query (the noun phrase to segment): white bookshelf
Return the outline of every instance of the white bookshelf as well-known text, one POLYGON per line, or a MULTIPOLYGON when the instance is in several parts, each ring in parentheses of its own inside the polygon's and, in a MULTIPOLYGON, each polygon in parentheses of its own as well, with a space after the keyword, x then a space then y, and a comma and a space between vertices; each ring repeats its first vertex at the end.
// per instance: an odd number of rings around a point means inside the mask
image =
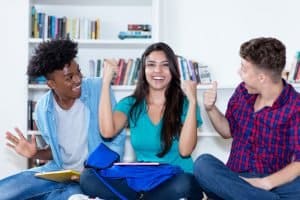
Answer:
MULTIPOLYGON (((70 38, 74 41, 78 43, 78 54, 76 59, 84 76, 89 76, 89 70, 88 68, 89 60, 93 60, 107 58, 123 58, 126 60, 130 58, 139 58, 147 46, 155 42, 159 41, 160 0, 154 0, 84 0, 29 0, 28 17, 28 50, 29 54, 28 59, 36 46, 42 42, 48 40, 47 31, 45 26, 45 36, 42 38, 31 38, 31 9, 33 5, 37 12, 42 12, 56 17, 79 18, 84 18, 92 20, 100 18, 100 39, 80 39, 70 38), (127 24, 151 24, 151 39, 126 39, 122 40, 118 38, 119 31, 127 31, 127 24)), ((49 89, 47 85, 43 84, 27 84, 28 94, 27 100, 32 100, 36 101, 49 89)), ((133 90, 134 86, 114 86, 113 88, 117 95, 123 95, 128 94, 133 90)), ((39 131, 28 130, 27 133, 29 135, 33 134, 40 135, 39 131)))
MULTIPOLYGON (((135 85, 114 85, 113 84, 112 89, 117 92, 120 91, 133 91, 135 87, 135 85)), ((45 84, 28 84, 28 89, 35 90, 46 90, 50 88, 45 84)), ((205 85, 200 84, 196 86, 198 91, 203 90, 205 90, 210 88, 213 86, 210 84, 203 84, 205 85)), ((234 89, 235 87, 236 86, 225 85, 223 86, 218 86, 218 90, 234 89)), ((293 84, 295 88, 296 87, 300 87, 300 84, 293 84)))
MULTIPOLYGON (((37 12, 42 12, 46 14, 46 18, 51 15, 56 17, 79 18, 84 18, 93 20, 99 17, 100 21, 100 39, 78 39, 70 38, 78 43, 78 52, 77 61, 79 64, 83 75, 87 76, 89 73, 88 64, 90 59, 117 58, 122 58, 127 59, 140 57, 145 48, 153 42, 159 41, 159 28, 160 6, 159 0, 88 0, 84 1, 76 0, 29 0, 28 17, 29 22, 28 39, 29 57, 37 45, 44 41, 49 40, 47 34, 46 25, 44 30, 45 34, 43 38, 31 38, 31 9, 33 5, 37 12), (127 24, 150 24, 152 39, 126 39, 122 40, 118 38, 118 33, 121 31, 127 31, 127 24)), ((28 100, 37 100, 40 95, 49 88, 45 85, 33 84, 28 84, 28 100)), ((117 91, 128 90, 131 88, 121 86, 115 90, 117 91)))
MULTIPOLYGON (((92 39, 94 40, 80 39, 73 39, 73 41, 77 42, 79 46, 79 47, 83 47, 90 48, 94 47, 98 48, 110 46, 116 46, 117 48, 136 47, 144 47, 149 45, 154 42, 154 40, 146 39, 127 39, 123 40, 103 39, 98 40, 92 39)), ((36 45, 42 42, 42 41, 46 41, 50 39, 31 38, 29 38, 29 44, 34 45, 36 45)))

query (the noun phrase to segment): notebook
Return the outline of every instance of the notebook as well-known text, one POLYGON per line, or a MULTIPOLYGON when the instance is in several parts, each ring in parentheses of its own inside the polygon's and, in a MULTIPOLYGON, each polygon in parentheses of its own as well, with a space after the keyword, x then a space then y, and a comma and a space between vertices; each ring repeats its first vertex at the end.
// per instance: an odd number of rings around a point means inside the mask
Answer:
POLYGON ((41 178, 54 181, 60 182, 73 181, 72 177, 78 177, 78 180, 80 176, 80 172, 73 170, 58 170, 60 171, 56 171, 44 172, 36 173, 35 176, 41 178))

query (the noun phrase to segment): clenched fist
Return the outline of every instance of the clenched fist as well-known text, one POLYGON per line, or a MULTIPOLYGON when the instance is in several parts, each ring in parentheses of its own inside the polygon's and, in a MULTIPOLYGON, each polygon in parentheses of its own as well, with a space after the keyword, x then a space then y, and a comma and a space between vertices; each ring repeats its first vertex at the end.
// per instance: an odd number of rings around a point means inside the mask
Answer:
POLYGON ((212 88, 209 89, 204 92, 203 100, 204 106, 207 111, 209 111, 214 107, 217 97, 217 82, 214 81, 212 85, 212 88))

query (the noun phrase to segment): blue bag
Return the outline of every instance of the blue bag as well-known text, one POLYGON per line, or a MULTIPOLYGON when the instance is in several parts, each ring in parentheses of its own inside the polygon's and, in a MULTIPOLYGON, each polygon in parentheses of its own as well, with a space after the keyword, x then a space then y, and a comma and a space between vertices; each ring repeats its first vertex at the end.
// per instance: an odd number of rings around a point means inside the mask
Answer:
POLYGON ((84 164, 86 168, 103 169, 107 168, 113 165, 114 162, 118 162, 120 159, 120 158, 119 154, 115 152, 108 147, 103 143, 99 143, 101 144, 90 154, 84 164))
POLYGON ((184 171, 180 167, 167 164, 160 164, 158 165, 116 165, 109 168, 104 169, 98 172, 101 176, 114 179, 125 178, 129 187, 130 187, 137 192, 145 191, 149 191, 173 176, 179 173, 181 173, 184 171))
POLYGON ((107 178, 116 179, 126 179, 128 186, 137 192, 141 192, 148 191, 154 188, 168 179, 179 173, 183 173, 183 171, 180 167, 168 164, 148 165, 131 165, 133 164, 125 165, 112 165, 119 160, 119 155, 115 152, 108 148, 105 144, 101 143, 97 148, 88 158, 85 163, 85 167, 89 168, 93 168, 96 175, 101 181, 104 184, 117 196, 122 200, 126 198, 122 195, 106 181, 103 177, 107 178))

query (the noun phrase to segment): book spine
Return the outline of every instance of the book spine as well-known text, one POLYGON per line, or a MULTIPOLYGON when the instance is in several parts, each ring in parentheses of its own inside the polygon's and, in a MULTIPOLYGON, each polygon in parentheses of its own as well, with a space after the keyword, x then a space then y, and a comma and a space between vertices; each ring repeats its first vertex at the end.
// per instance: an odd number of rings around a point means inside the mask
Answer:
POLYGON ((128 31, 146 31, 150 32, 151 30, 151 25, 149 24, 128 24, 128 28, 127 26, 128 31))
POLYGON ((124 75, 123 85, 128 85, 128 82, 130 71, 132 67, 133 59, 129 59, 127 63, 126 70, 125 74, 124 75))

